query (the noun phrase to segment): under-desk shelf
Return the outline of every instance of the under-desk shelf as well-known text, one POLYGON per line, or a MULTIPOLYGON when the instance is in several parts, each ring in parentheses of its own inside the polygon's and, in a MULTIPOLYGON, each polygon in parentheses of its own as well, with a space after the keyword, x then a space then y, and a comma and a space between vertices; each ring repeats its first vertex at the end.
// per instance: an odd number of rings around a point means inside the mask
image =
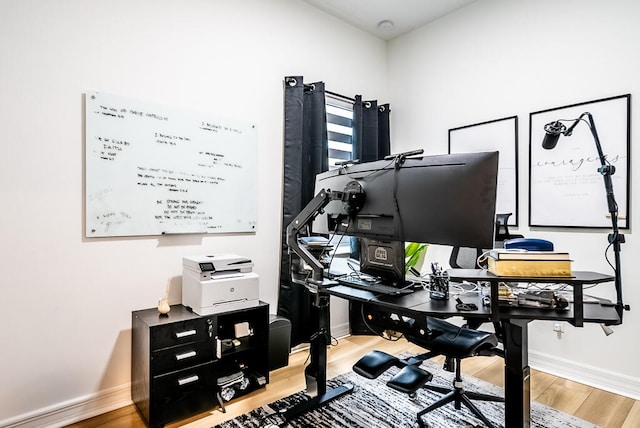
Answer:
POLYGON ((602 299, 597 303, 584 303, 583 294, 583 286, 611 282, 615 280, 614 276, 588 271, 574 271, 572 277, 535 277, 497 276, 486 270, 474 269, 452 269, 448 271, 451 280, 456 281, 489 282, 491 286, 491 308, 499 308, 499 311, 491 310, 491 317, 495 322, 504 319, 522 319, 555 320, 567 321, 577 327, 582 327, 585 322, 603 323, 609 325, 619 325, 621 321, 614 304, 610 300, 602 299), (501 306, 498 301, 498 285, 501 282, 540 283, 567 284, 573 287, 573 300, 568 309, 547 309, 501 306))

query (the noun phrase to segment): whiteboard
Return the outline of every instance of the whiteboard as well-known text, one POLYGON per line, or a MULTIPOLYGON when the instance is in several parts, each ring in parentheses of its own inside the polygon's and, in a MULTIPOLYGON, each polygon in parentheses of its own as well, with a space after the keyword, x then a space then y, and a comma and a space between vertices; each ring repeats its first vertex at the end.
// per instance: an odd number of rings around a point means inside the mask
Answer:
POLYGON ((256 194, 257 172, 256 128, 254 124, 215 117, 208 114, 191 112, 97 92, 87 92, 85 99, 86 145, 85 191, 86 237, 97 237, 155 235, 179 233, 231 233, 256 231, 257 198, 256 194))

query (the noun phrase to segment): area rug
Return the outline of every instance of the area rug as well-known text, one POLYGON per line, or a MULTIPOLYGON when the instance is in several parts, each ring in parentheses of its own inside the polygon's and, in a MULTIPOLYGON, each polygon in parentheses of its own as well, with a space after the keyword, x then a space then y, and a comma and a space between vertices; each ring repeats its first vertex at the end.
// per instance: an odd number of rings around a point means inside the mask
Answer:
MULTIPOLYGON (((318 427, 323 428, 352 427, 383 428, 418 427, 416 416, 417 412, 438 399, 442 394, 424 389, 419 390, 416 398, 412 400, 406 394, 398 392, 386 386, 386 382, 400 369, 393 367, 374 380, 366 379, 352 372, 333 378, 326 385, 331 387, 348 383, 354 386, 353 392, 336 399, 324 406, 307 412, 289 421, 284 420, 281 414, 294 405, 309 398, 304 393, 300 392, 215 426, 214 428, 259 428, 272 427, 289 428, 318 427)), ((531 402, 531 427, 544 428, 592 428, 598 426, 536 402, 531 402)), ((472 427, 482 427, 485 425, 463 406, 461 410, 457 410, 450 403, 423 416, 423 421, 431 428, 472 427)), ((478 408, 497 427, 504 427, 504 403, 474 401, 478 408)), ((463 376, 465 390, 502 396, 503 389, 469 376, 463 376)), ((441 366, 427 360, 421 367, 435 374, 431 384, 451 387, 454 374, 442 370, 441 366)))

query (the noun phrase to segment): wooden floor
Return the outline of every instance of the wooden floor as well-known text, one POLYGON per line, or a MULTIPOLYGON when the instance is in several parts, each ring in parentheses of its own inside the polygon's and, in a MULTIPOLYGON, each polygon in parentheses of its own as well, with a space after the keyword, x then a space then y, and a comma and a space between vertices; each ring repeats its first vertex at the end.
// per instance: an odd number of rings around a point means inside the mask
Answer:
MULTIPOLYGON (((532 370, 531 379, 531 399, 599 425, 605 428, 640 428, 640 402, 618 395, 600 390, 538 371, 532 370)), ((271 372, 270 381, 267 387, 239 399, 226 405, 226 413, 216 410, 199 415, 190 419, 167 425, 167 428, 183 427, 194 428, 210 428, 216 424, 304 389, 303 369, 308 355, 307 351, 294 352, 290 357, 288 366, 271 372)), ((372 336, 354 336, 340 339, 338 345, 329 347, 328 379, 350 370, 354 362, 371 349, 380 349, 396 355, 404 351, 420 353, 425 351, 403 340, 393 342, 372 336)), ((76 428, 90 428, 107 426, 111 428, 145 428, 145 424, 133 405, 122 408, 69 426, 76 428)), ((503 386, 503 360, 498 357, 476 357, 464 360, 462 366, 463 372, 499 386, 503 386)))

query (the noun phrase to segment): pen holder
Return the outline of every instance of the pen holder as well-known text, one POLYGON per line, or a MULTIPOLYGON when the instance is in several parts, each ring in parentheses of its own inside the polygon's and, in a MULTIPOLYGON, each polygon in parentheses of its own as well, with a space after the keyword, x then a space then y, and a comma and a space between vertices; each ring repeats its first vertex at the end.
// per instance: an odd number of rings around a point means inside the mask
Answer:
POLYGON ((447 273, 443 272, 444 273, 430 274, 429 284, 430 294, 430 298, 436 300, 449 300, 449 277, 447 273))

